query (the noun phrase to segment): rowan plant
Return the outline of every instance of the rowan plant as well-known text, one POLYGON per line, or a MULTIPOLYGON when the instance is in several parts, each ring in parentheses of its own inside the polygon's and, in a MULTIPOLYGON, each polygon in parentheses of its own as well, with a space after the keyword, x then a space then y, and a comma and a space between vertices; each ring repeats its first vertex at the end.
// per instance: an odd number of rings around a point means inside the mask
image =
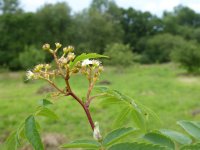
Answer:
MULTIPOLYGON (((84 111, 88 120, 88 124, 91 128, 91 132, 93 135, 93 139, 85 140, 83 137, 70 143, 59 146, 64 149, 71 148, 92 149, 97 150, 169 150, 173 150, 181 148, 183 150, 187 150, 187 148, 199 148, 200 144, 192 144, 193 140, 188 136, 179 132, 167 129, 161 129, 153 130, 148 128, 149 117, 158 118, 156 114, 148 108, 137 101, 128 96, 123 94, 117 90, 113 90, 107 87, 95 87, 95 85, 99 79, 100 75, 104 69, 102 63, 95 58, 107 58, 107 56, 94 53, 85 54, 85 53, 78 56, 75 55, 73 46, 68 46, 61 49, 62 45, 59 43, 55 43, 54 49, 48 44, 43 44, 43 50, 44 50, 53 56, 55 65, 47 64, 38 64, 31 70, 27 71, 26 75, 28 80, 43 80, 49 83, 57 91, 55 95, 61 95, 65 97, 71 97, 76 101, 77 101, 84 111), (116 104, 120 106, 121 112, 116 115, 116 124, 123 123, 127 120, 132 120, 132 124, 131 127, 124 126, 113 130, 105 135, 101 135, 99 126, 99 122, 94 122, 90 110, 91 102, 98 98, 106 102, 107 105, 116 104), (74 75, 79 73, 83 75, 88 82, 87 92, 85 98, 81 100, 73 90, 70 83, 70 78, 74 75), (62 89, 56 82, 56 78, 61 78, 65 85, 62 89), (132 139, 124 143, 124 138, 128 136, 132 139), (93 88, 97 91, 96 95, 91 95, 93 88)), ((18 150, 22 145, 22 141, 27 140, 35 150, 44 150, 45 148, 42 142, 39 131, 40 126, 37 120, 38 116, 43 116, 58 119, 57 115, 47 106, 54 104, 45 98, 40 101, 40 106, 19 125, 18 129, 11 134, 1 149, 10 150, 18 150)), ((200 127, 198 123, 189 121, 179 121, 178 123, 189 135, 198 140, 200 139, 200 127)))

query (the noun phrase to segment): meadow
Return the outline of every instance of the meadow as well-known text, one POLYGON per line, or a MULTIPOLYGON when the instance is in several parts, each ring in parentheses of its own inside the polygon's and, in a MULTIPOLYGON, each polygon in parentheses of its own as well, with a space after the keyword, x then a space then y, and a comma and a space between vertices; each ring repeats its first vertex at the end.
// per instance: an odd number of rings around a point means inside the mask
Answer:
MULTIPOLYGON (((155 65, 136 65, 125 69, 112 67, 106 67, 97 85, 108 86, 113 89, 119 90, 123 93, 128 95, 151 109, 159 116, 161 123, 158 121, 150 121, 150 129, 167 128, 181 130, 176 124, 176 120, 196 120, 200 119, 200 77, 186 74, 185 70, 178 68, 175 64, 169 63, 171 64, 155 65)), ((25 72, 2 72, 0 75, 0 141, 3 142, 10 132, 17 128, 20 123, 37 108, 39 100, 45 97, 55 103, 51 108, 60 116, 59 120, 52 120, 43 118, 39 118, 39 122, 41 122, 41 127, 42 133, 57 133, 64 136, 67 140, 71 140, 83 137, 91 137, 92 134, 83 110, 79 106, 76 101, 68 97, 64 97, 48 98, 49 94, 47 92, 52 90, 45 81, 34 81, 26 83, 23 82, 25 72)), ((120 108, 115 106, 105 106, 101 101, 97 99, 96 102, 91 104, 91 110, 94 121, 98 121, 103 134, 108 131, 110 131, 115 120, 115 116, 119 112, 120 108)), ((79 97, 84 97, 88 85, 84 77, 78 75, 70 79, 70 82, 74 91, 76 91, 79 97)), ((58 79, 58 84, 62 87, 64 84, 58 79)), ((126 125, 131 125, 127 118, 126 125)))

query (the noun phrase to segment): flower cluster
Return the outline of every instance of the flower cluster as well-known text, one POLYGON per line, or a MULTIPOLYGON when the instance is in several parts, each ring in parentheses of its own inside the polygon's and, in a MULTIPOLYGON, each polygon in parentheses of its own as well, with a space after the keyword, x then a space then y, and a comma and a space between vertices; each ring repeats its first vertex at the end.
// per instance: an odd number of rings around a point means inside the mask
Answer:
POLYGON ((91 60, 87 59, 83 61, 82 62, 81 67, 82 65, 81 72, 81 73, 85 75, 88 79, 90 82, 94 82, 95 83, 98 79, 100 74, 103 70, 103 66, 102 66, 100 61, 96 60, 91 60))
POLYGON ((49 81, 53 79, 57 76, 61 76, 64 78, 68 77, 68 78, 73 74, 79 73, 80 72, 87 77, 87 78, 90 82, 95 83, 98 79, 100 74, 103 70, 103 66, 102 66, 100 61, 96 60, 91 60, 87 59, 79 61, 77 61, 73 68, 70 68, 70 63, 72 63, 75 59, 76 55, 74 53, 74 47, 72 46, 68 46, 63 48, 63 52, 61 56, 59 58, 58 55, 58 50, 63 46, 59 43, 55 43, 55 49, 53 50, 49 44, 44 44, 43 47, 44 50, 52 54, 53 55, 56 66, 56 68, 52 69, 51 65, 47 64, 40 64, 34 67, 35 68, 31 71, 27 71, 27 79, 44 79, 49 80, 49 81))
POLYGON ((45 79, 50 80, 50 78, 55 78, 56 74, 55 70, 51 71, 49 71, 51 68, 52 67, 48 64, 39 64, 35 66, 33 70, 33 71, 28 70, 26 75, 28 80, 33 79, 45 79))

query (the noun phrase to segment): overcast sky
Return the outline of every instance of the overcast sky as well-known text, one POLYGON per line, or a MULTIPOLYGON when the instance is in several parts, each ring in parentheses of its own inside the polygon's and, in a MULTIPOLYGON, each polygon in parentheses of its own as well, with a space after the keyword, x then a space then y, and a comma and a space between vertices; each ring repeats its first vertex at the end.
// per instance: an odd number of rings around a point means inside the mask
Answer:
MULTIPOLYGON (((150 11, 150 12, 159 16, 161 16, 163 11, 166 10, 170 11, 173 10, 174 7, 180 4, 187 6, 191 8, 197 12, 200 12, 200 0, 115 0, 115 1, 118 5, 118 6, 126 8, 131 7, 132 7, 139 10, 146 11, 150 11)), ((20 0, 21 4, 21 5, 25 11, 35 11, 44 4, 47 3, 53 3, 60 2, 64 1, 68 3, 71 8, 72 8, 73 12, 77 12, 82 10, 83 9, 88 7, 92 0, 20 0)))

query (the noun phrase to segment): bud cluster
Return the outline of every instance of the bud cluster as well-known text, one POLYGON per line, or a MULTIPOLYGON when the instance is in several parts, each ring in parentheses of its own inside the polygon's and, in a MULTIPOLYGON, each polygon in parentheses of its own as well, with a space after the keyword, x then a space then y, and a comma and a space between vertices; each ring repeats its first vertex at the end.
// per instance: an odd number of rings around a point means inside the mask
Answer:
POLYGON ((40 65, 36 65, 32 71, 28 70, 26 75, 28 80, 33 79, 46 79, 50 80, 51 78, 55 78, 56 74, 57 73, 53 70, 54 71, 49 71, 51 67, 49 64, 38 64, 40 65))
POLYGON ((74 47, 72 46, 68 46, 63 48, 63 52, 61 56, 59 58, 57 54, 58 50, 63 46, 59 43, 55 43, 55 49, 53 50, 49 44, 44 44, 43 47, 44 50, 50 53, 54 56, 54 59, 56 64, 56 68, 52 70, 50 65, 48 64, 40 64, 34 67, 35 68, 31 71, 27 71, 27 79, 44 79, 51 80, 55 78, 56 76, 61 75, 64 77, 67 76, 69 77, 70 75, 75 74, 80 72, 87 77, 87 78, 91 83, 95 83, 99 78, 100 74, 103 70, 103 66, 102 66, 100 61, 96 60, 92 60, 86 59, 82 61, 78 61, 73 68, 70 68, 69 66, 71 62, 73 62, 76 56, 74 53, 74 47))

